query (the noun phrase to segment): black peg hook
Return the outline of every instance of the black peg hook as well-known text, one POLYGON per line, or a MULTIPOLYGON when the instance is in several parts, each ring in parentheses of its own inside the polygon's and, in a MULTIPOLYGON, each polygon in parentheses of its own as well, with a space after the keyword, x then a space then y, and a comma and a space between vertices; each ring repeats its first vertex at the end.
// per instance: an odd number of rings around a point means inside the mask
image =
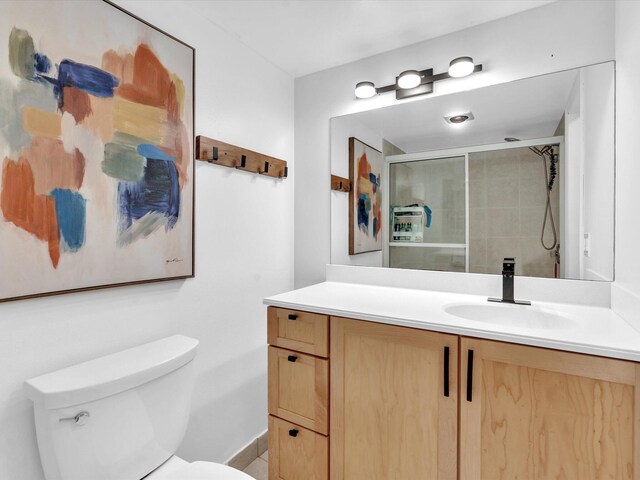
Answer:
POLYGON ((212 158, 206 160, 210 163, 214 163, 213 162, 218 160, 219 159, 218 152, 218 147, 212 147, 212 158))

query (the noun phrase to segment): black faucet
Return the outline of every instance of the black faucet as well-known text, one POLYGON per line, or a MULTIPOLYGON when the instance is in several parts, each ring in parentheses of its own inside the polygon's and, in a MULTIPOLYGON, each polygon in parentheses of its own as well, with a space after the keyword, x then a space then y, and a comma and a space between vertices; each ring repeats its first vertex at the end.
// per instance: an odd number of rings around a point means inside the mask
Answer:
POLYGON ((496 298, 489 298, 488 301, 523 305, 531 305, 532 302, 515 300, 514 295, 515 260, 515 258, 506 257, 503 261, 503 268, 502 272, 503 280, 503 290, 502 299, 496 298))

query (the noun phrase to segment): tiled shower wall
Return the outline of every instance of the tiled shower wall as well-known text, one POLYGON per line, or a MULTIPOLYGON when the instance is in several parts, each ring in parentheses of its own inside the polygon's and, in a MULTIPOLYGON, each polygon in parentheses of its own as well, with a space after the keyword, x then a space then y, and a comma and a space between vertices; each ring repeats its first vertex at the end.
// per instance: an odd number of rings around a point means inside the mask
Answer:
MULTIPOLYGON (((546 204, 546 196, 543 158, 526 148, 513 149, 474 153, 469 154, 469 236, 470 272, 478 273, 501 274, 503 257, 516 257, 516 275, 553 278, 555 250, 550 252, 543 248, 540 239, 546 204)), ((558 175, 552 191, 551 202, 559 242, 560 240, 559 201, 559 187, 560 179, 558 175)), ((549 246, 554 242, 549 223, 545 232, 545 243, 549 246)))

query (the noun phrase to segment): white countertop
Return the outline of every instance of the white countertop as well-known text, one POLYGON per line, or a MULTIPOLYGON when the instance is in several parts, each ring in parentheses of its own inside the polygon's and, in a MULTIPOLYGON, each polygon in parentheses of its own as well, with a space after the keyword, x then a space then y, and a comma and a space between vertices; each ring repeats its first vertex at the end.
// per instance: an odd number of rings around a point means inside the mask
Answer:
POLYGON ((609 308, 546 302, 532 302, 532 307, 495 304, 490 304, 484 296, 336 282, 324 282, 312 286, 270 297, 263 300, 266 305, 345 317, 472 337, 488 339, 629 360, 640 361, 640 333, 609 308), (499 324, 467 319, 447 313, 445 309, 457 304, 476 306, 480 309, 489 305, 514 311, 513 320, 503 321, 499 324), (559 319, 544 319, 545 328, 530 328, 526 326, 529 317, 534 317, 538 313, 560 315, 559 319))

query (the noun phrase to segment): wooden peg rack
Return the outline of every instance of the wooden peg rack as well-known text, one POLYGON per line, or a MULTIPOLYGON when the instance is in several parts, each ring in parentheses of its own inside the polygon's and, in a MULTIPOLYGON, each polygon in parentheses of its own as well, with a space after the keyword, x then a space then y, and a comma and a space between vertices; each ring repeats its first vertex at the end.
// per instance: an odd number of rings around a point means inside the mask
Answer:
POLYGON ((331 189, 334 190, 344 192, 351 192, 351 181, 348 179, 334 175, 331 175, 331 189))
POLYGON ((200 135, 196 136, 196 159, 210 163, 276 178, 287 178, 288 174, 287 162, 282 160, 229 144, 200 135))

